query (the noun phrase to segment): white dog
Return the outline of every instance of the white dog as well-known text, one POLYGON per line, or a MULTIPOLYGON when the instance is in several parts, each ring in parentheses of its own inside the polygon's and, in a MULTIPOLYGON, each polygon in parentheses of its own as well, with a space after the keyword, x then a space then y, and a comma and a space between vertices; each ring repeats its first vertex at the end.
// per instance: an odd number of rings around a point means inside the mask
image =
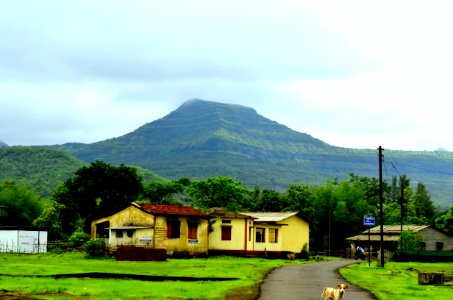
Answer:
POLYGON ((344 284, 339 284, 338 283, 337 288, 327 287, 325 287, 321 296, 322 298, 323 296, 324 300, 341 300, 345 299, 344 296, 345 292, 348 288, 348 285, 344 284))

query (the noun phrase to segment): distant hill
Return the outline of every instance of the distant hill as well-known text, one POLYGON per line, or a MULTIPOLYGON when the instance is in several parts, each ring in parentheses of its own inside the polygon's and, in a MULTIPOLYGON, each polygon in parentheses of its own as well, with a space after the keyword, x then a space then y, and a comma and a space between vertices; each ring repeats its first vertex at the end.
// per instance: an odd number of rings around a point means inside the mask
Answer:
MULTIPOLYGON (((187 102, 165 117, 142 126, 136 130, 123 136, 90 144, 67 144, 55 146, 86 162, 101 160, 115 164, 124 164, 141 166, 168 178, 173 179, 185 176, 197 179, 219 176, 229 176, 250 187, 258 186, 282 191, 288 186, 295 183, 308 184, 320 184, 329 179, 344 179, 351 173, 362 176, 378 177, 378 158, 376 149, 351 149, 332 146, 307 134, 294 131, 285 126, 259 115, 254 109, 238 105, 234 105, 195 99, 187 102)), ((425 183, 432 195, 434 202, 443 206, 451 205, 450 195, 453 195, 453 153, 443 151, 431 152, 393 151, 385 150, 385 179, 390 180, 392 175, 407 175, 415 185, 419 180, 425 183)))
POLYGON ((3 147, 9 146, 6 144, 6 143, 0 140, 0 148, 3 147))
MULTIPOLYGON (((4 180, 11 180, 23 184, 36 191, 43 197, 47 197, 51 195, 55 188, 73 175, 75 171, 87 164, 62 150, 36 146, 30 147, 15 146, 13 147, 6 147, 0 148, 0 182, 4 180)), ((147 169, 137 167, 137 173, 144 178, 144 182, 155 181, 165 181, 166 179, 153 173, 147 169)))
POLYGON ((86 163, 76 158, 61 150, 52 149, 48 147, 31 147, 13 146, 11 147, 4 147, 0 148, 0 181, 7 180, 12 180, 26 185, 30 188, 38 192, 43 197, 49 197, 56 187, 70 177, 75 171, 86 163))

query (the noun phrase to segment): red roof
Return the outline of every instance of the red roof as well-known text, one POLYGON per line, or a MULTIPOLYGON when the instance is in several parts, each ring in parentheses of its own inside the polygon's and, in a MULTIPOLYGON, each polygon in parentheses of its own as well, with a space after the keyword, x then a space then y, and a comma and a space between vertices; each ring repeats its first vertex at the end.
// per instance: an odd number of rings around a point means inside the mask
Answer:
POLYGON ((203 212, 191 207, 187 206, 177 205, 155 204, 138 204, 132 203, 142 209, 152 214, 159 215, 166 215, 183 216, 200 217, 205 218, 209 218, 209 216, 203 212))

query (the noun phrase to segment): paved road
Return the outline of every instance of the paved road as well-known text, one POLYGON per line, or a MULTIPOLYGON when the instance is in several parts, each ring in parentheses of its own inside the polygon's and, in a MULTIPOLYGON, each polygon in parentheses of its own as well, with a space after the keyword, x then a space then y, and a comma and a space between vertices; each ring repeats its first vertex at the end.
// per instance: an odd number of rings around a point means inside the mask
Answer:
POLYGON ((373 295, 361 289, 346 282, 338 273, 338 269, 355 262, 352 260, 336 260, 334 261, 324 262, 291 266, 276 269, 267 276, 261 286, 261 291, 259 300, 287 300, 296 299, 301 300, 322 299, 321 295, 324 287, 329 286, 335 286, 340 283, 347 283, 349 288, 345 295, 345 299, 350 300, 372 300, 376 299, 373 295))

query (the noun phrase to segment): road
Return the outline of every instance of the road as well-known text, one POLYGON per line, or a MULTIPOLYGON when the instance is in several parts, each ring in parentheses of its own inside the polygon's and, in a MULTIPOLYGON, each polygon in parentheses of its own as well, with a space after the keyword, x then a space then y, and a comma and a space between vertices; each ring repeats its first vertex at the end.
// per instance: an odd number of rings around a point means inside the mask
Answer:
POLYGON ((297 265, 279 268, 273 271, 266 277, 261 286, 259 300, 293 300, 291 299, 303 300, 322 299, 321 295, 324 287, 330 286, 334 287, 340 283, 345 283, 350 286, 345 295, 345 299, 350 300, 373 300, 377 299, 373 295, 362 289, 349 283, 338 273, 338 269, 342 267, 357 262, 352 260, 336 260, 332 261, 297 265))

